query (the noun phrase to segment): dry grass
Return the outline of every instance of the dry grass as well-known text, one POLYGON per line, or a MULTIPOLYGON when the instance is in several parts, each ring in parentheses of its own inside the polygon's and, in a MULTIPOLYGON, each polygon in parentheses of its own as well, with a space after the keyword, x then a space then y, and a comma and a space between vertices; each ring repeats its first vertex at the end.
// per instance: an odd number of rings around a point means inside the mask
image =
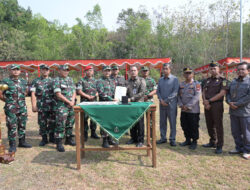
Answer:
MULTIPOLYGON (((15 162, 9 165, 0 165, 0 189, 6 190, 11 189, 17 190, 20 189, 32 189, 36 190, 49 189, 158 189, 243 189, 250 189, 250 162, 241 158, 240 156, 231 156, 226 152, 235 147, 231 136, 228 113, 228 107, 225 106, 224 122, 225 140, 224 153, 221 155, 215 155, 212 149, 205 149, 201 147, 201 144, 209 142, 203 113, 201 113, 199 147, 194 151, 178 146, 173 148, 166 144, 157 146, 157 168, 151 168, 151 159, 146 156, 146 152, 136 151, 104 152, 86 152, 86 158, 82 160, 82 170, 76 171, 75 147, 66 146, 66 153, 60 153, 55 150, 55 145, 50 145, 43 147, 39 147, 40 138, 38 134, 37 116, 30 111, 30 100, 28 97, 27 101, 29 106, 29 118, 27 128, 27 140, 33 145, 33 149, 24 149, 18 148, 16 155, 15 162)), ((2 122, 2 126, 4 144, 8 147, 7 136, 7 131, 5 125, 3 108, 3 102, 0 105, 0 118, 2 122)), ((184 140, 183 133, 180 127, 178 116, 177 131, 177 143, 184 140)), ((102 141, 90 139, 87 143, 92 146, 99 146, 102 141)), ((122 137, 121 143, 127 142, 129 136, 122 137)), ((157 111, 157 134, 159 138, 158 113, 157 111)))

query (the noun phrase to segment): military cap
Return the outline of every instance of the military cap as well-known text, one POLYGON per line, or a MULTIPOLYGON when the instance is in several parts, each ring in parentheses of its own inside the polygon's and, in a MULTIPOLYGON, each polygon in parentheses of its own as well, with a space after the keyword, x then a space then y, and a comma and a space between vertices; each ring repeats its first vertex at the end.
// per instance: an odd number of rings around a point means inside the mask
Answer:
POLYGON ((209 65, 209 67, 219 67, 219 64, 216 62, 212 61, 209 65))
POLYGON ((110 66, 103 66, 103 70, 102 68, 103 72, 105 70, 111 70, 110 66))
POLYGON ((184 68, 183 71, 185 73, 193 72, 192 68, 188 67, 186 68, 184 68))
POLYGON ((94 68, 91 66, 86 66, 84 70, 86 71, 94 68))
POLYGON ((60 65, 59 68, 61 70, 69 70, 69 66, 67 65, 60 65))
POLYGON ((40 69, 49 69, 49 66, 45 64, 41 64, 43 65, 40 65, 40 69))
POLYGON ((140 68, 142 69, 140 70, 145 71, 149 71, 149 68, 146 66, 144 66, 140 68))
POLYGON ((14 64, 13 63, 10 67, 11 70, 18 69, 20 69, 20 65, 14 64))
POLYGON ((116 65, 114 65, 110 68, 113 70, 118 70, 118 66, 116 65))

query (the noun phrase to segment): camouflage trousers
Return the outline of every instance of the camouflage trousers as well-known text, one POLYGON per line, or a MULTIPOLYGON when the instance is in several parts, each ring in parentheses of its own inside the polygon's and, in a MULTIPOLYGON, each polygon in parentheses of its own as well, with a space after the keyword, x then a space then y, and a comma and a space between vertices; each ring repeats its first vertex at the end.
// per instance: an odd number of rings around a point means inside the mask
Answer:
POLYGON ((39 111, 38 114, 38 123, 40 128, 39 129, 39 134, 42 135, 40 136, 45 135, 49 133, 54 133, 55 127, 55 112, 51 111, 39 111))
POLYGON ((73 108, 63 107, 59 107, 56 112, 55 114, 56 116, 56 121, 55 134, 55 138, 64 138, 64 131, 65 133, 66 137, 70 137, 72 134, 73 126, 75 122, 75 119, 74 112, 73 108))
POLYGON ((27 111, 26 107, 15 111, 11 110, 5 110, 6 118, 6 125, 8 129, 8 137, 9 141, 14 141, 16 140, 17 130, 18 132, 18 137, 21 138, 25 135, 26 124, 27 120, 27 111))

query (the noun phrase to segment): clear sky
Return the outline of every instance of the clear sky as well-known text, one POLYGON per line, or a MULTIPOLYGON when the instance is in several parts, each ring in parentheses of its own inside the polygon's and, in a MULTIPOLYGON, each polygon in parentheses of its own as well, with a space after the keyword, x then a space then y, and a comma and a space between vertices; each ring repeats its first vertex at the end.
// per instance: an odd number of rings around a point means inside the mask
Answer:
MULTIPOLYGON (((63 24, 67 23, 70 27, 76 24, 75 18, 79 18, 83 20, 85 15, 89 10, 93 10, 93 7, 97 4, 99 4, 101 8, 103 18, 103 22, 106 28, 110 30, 115 30, 117 27, 116 23, 118 15, 122 9, 133 8, 134 10, 138 10, 139 6, 142 5, 146 7, 148 11, 152 12, 152 10, 160 7, 167 6, 171 9, 177 8, 182 5, 188 2, 190 0, 18 0, 19 5, 27 9, 29 6, 34 14, 39 13, 49 21, 59 20, 60 23, 63 24)), ((248 14, 250 10, 250 0, 243 0, 244 4, 244 15, 248 14)), ((216 0, 193 0, 193 2, 207 2, 211 3, 216 0)))

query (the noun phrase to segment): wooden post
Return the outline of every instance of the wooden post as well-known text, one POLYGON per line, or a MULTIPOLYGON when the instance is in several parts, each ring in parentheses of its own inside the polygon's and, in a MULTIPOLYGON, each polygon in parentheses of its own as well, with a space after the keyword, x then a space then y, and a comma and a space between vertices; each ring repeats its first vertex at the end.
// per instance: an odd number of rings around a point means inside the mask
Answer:
MULTIPOLYGON (((84 112, 80 112, 80 135, 81 139, 80 137, 81 144, 81 148, 84 148, 85 147, 84 142, 85 144, 84 133, 84 127, 85 129, 84 122, 84 112)), ((85 157, 85 151, 81 151, 81 156, 82 158, 85 157)))
POLYGON ((153 119, 152 126, 152 164, 155 169, 156 167, 156 137, 155 122, 155 114, 156 108, 154 108, 154 110, 152 112, 152 121, 153 119))
POLYGON ((76 156, 77 166, 77 170, 80 170, 81 168, 81 151, 80 142, 80 138, 79 123, 79 112, 75 112, 75 126, 76 142, 76 156))
POLYGON ((127 62, 125 65, 125 79, 127 80, 128 79, 127 70, 127 62))
MULTIPOLYGON (((150 111, 148 110, 146 114, 146 116, 147 120, 146 118, 147 124, 147 146, 150 147, 150 119, 151 119, 150 115, 150 111)), ((150 156, 150 151, 148 148, 147 152, 147 156, 150 156)))
POLYGON ((40 66, 38 64, 38 77, 40 77, 40 66))

